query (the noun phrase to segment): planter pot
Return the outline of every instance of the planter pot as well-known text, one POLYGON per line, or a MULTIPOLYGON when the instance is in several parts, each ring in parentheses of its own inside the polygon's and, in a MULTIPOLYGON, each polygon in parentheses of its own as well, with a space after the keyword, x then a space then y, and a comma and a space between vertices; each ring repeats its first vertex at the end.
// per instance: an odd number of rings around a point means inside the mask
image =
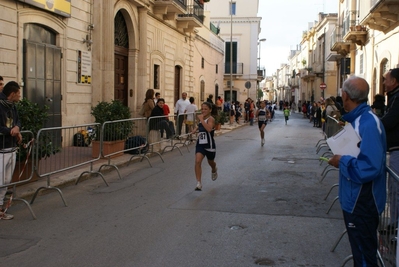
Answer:
POLYGON ((215 130, 221 130, 221 124, 219 123, 215 125, 215 130))
MULTIPOLYGON (((116 141, 104 141, 103 144, 103 155, 107 155, 120 151, 120 153, 115 154, 110 157, 113 158, 123 155, 123 151, 125 146, 125 140, 118 140, 116 141)), ((92 141, 92 156, 93 158, 97 158, 100 152, 100 141, 92 141)), ((104 158, 103 156, 100 157, 104 158)))

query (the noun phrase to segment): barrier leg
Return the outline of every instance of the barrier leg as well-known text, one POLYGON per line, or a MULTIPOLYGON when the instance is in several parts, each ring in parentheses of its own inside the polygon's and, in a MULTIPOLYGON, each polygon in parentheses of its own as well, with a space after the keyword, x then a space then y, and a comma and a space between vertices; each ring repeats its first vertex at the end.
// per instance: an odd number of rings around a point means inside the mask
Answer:
POLYGON ((354 256, 351 255, 347 256, 344 260, 343 264, 340 266, 344 267, 348 261, 349 263, 350 259, 351 261, 353 257, 354 256))
POLYGON ((28 201, 24 200, 26 199, 17 198, 12 199, 15 201, 22 201, 28 208, 33 218, 34 219, 36 220, 37 218, 31 207, 31 206, 28 201))
POLYGON ((340 184, 335 184, 331 186, 329 191, 324 199, 325 200, 326 200, 334 187, 338 187, 339 185, 340 184))
POLYGON ((22 201, 28 208, 33 218, 34 219, 36 220, 37 218, 31 207, 31 206, 28 201, 24 200, 26 199, 19 198, 17 197, 17 193, 16 189, 17 189, 16 185, 14 184, 12 191, 13 196, 13 200, 16 201, 22 201))
POLYGON ((59 188, 51 186, 50 185, 50 175, 48 175, 47 178, 47 185, 46 187, 42 187, 38 188, 33 196, 31 201, 30 204, 34 204, 33 203, 38 194, 40 190, 55 190, 59 193, 62 200, 65 206, 67 207, 67 204, 63 196, 62 192, 59 188))
POLYGON ((320 183, 323 181, 327 174, 331 171, 336 171, 340 170, 334 167, 331 167, 331 168, 327 170, 320 181, 320 183))
POLYGON ((102 179, 106 185, 107 186, 109 186, 104 177, 102 173, 101 172, 85 171, 86 172, 82 172, 76 181, 75 184, 76 185, 78 184, 80 180, 83 175, 88 173, 89 174, 96 174, 100 176, 101 176, 102 179))
POLYGON ((334 244, 330 250, 330 252, 334 252, 336 248, 342 239, 343 237, 347 232, 346 228, 341 234, 334 244))
POLYGON ((140 162, 142 162, 144 158, 147 160, 151 168, 152 166, 152 165, 148 157, 148 155, 147 157, 144 153, 143 155, 132 155, 128 162, 127 166, 129 166, 131 161, 132 161, 134 157, 141 157, 140 162))
POLYGON ((339 198, 338 196, 336 197, 335 197, 328 210, 326 213, 327 214, 328 214, 335 203, 339 198))

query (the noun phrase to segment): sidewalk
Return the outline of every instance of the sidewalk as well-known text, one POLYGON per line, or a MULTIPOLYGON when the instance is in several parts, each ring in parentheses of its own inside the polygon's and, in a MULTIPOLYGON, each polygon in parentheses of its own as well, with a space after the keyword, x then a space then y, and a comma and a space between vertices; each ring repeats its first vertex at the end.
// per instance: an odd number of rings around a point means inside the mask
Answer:
MULTIPOLYGON (((90 164, 85 165, 51 175, 50 179, 50 183, 48 186, 46 177, 39 178, 39 180, 22 185, 16 187, 16 192, 15 190, 13 198, 21 198, 30 201, 35 193, 40 188, 45 188, 49 186, 60 188, 75 184, 80 175, 84 172, 88 172, 92 170, 94 172, 98 170, 103 165, 108 163, 108 159, 100 159, 94 162, 92 168, 90 168, 90 164)), ((129 161, 132 156, 131 154, 124 154, 121 156, 111 159, 110 163, 118 167, 124 167, 129 161)), ((215 132, 215 136, 219 136, 240 127, 248 125, 244 123, 240 124, 233 123, 232 125, 226 124, 222 126, 221 130, 215 132)), ((95 175, 85 174, 80 178, 79 183, 87 179, 96 178, 101 179, 100 177, 96 177, 95 175)), ((115 168, 105 168, 100 171, 106 179, 106 173, 115 172, 115 168)), ((166 142, 161 144, 161 149, 170 144, 166 142)), ((137 162, 142 158, 137 157, 132 160, 133 163, 137 162)), ((40 190, 39 195, 46 193, 48 190, 40 190)), ((173 144, 178 144, 179 140, 173 140, 173 144)), ((150 158, 158 155, 150 154, 147 156, 150 158)))

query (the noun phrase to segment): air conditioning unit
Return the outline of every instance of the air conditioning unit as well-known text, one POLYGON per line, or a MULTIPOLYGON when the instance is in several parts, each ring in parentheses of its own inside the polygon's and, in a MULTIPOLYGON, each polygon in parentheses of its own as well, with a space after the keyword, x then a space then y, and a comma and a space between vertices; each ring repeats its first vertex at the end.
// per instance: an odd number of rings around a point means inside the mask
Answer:
POLYGON ((227 83, 227 87, 231 87, 230 86, 234 87, 234 81, 232 81, 228 80, 227 83))

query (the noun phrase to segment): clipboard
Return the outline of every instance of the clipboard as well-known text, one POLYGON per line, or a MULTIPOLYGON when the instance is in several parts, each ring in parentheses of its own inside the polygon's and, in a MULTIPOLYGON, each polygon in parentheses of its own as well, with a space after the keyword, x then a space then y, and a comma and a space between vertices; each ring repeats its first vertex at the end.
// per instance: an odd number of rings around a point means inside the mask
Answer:
POLYGON ((349 155, 355 157, 357 157, 360 152, 360 148, 359 144, 361 139, 350 123, 348 123, 339 131, 331 137, 326 140, 327 143, 334 155, 349 155))

